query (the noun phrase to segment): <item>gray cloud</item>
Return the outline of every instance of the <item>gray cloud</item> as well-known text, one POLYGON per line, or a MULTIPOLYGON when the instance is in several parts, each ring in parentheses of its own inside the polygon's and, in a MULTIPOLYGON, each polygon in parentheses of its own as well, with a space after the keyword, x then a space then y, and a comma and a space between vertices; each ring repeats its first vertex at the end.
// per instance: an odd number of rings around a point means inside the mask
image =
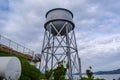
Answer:
MULTIPOLYGON (((85 68, 91 65, 92 66, 94 66, 95 70, 101 70, 104 68, 100 68, 105 65, 107 67, 104 67, 105 70, 109 70, 112 68, 107 66, 111 65, 109 64, 114 65, 112 64, 117 65, 113 63, 117 63, 116 62, 118 63, 119 62, 119 58, 120 54, 119 55, 120 51, 120 35, 113 35, 111 36, 105 36, 100 38, 96 38, 91 40, 84 41, 86 40, 80 41, 78 39, 79 47, 79 53, 83 61, 82 64, 87 65, 83 68, 85 68), (96 66, 98 67, 95 67, 96 66)), ((119 66, 114 67, 116 68, 119 66)))
POLYGON ((119 9, 120 5, 120 1, 119 0, 113 1, 115 0, 104 1, 106 0, 95 1, 97 0, 70 0, 72 1, 66 0, 51 0, 53 1, 47 0, 18 0, 9 0, 9 8, 8 12, 1 10, 0 10, 2 14, 1 15, 5 17, 5 19, 0 18, 0 34, 1 34, 19 43, 24 45, 29 48, 31 48, 37 52, 40 52, 44 33, 44 31, 45 15, 47 11, 51 9, 60 7, 68 9, 72 11, 74 15, 74 21, 76 26, 75 29, 79 52, 79 54, 82 60, 83 72, 88 66, 92 65, 94 70, 103 70, 119 68, 119 61, 120 43, 120 32, 119 34, 120 28, 119 26, 120 22, 120 18, 119 13, 120 13, 119 9))

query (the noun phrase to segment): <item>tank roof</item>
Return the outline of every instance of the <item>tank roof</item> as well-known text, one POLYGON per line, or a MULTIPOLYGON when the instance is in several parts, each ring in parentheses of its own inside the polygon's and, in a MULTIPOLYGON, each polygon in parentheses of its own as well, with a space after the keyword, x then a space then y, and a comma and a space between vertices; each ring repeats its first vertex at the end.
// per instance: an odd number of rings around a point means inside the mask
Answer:
POLYGON ((69 12, 72 16, 73 18, 73 14, 70 10, 63 8, 55 8, 53 9, 52 9, 47 12, 45 17, 47 18, 47 16, 51 11, 58 10, 64 10, 69 12))

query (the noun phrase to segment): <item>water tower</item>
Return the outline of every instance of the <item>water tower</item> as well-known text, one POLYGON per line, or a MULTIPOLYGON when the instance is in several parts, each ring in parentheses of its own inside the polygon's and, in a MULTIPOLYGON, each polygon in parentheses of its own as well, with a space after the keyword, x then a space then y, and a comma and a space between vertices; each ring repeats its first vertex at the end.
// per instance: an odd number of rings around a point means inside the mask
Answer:
POLYGON ((50 69, 54 69, 57 65, 58 62, 64 61, 68 63, 69 67, 69 69, 67 71, 67 77, 71 80, 73 80, 73 74, 76 73, 81 73, 80 60, 78 53, 76 42, 76 40, 74 30, 75 26, 73 22, 73 16, 72 12, 66 9, 60 8, 56 8, 51 10, 46 13, 46 18, 47 20, 44 26, 45 30, 43 43, 41 57, 40 70, 43 72, 50 69))

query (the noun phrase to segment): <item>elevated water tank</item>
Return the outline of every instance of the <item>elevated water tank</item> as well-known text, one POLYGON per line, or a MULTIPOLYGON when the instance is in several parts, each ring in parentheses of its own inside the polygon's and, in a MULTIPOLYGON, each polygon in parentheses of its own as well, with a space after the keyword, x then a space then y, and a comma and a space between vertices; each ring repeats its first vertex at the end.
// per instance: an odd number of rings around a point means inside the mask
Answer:
POLYGON ((68 28, 68 32, 69 32, 74 29, 73 16, 72 12, 66 9, 62 8, 57 8, 53 9, 47 12, 46 14, 46 18, 47 20, 44 26, 46 30, 47 30, 53 34, 54 35, 58 34, 57 33, 57 31, 60 32, 61 35, 65 35, 66 33, 66 28, 67 27, 68 28), (66 27, 62 27, 64 26, 63 25, 67 26, 66 27), (52 22, 53 25, 51 25, 52 22), (67 22, 67 25, 64 24, 66 24, 67 22))
POLYGON ((0 78, 5 78, 7 80, 19 80, 21 73, 21 64, 18 58, 14 57, 0 57, 0 78))

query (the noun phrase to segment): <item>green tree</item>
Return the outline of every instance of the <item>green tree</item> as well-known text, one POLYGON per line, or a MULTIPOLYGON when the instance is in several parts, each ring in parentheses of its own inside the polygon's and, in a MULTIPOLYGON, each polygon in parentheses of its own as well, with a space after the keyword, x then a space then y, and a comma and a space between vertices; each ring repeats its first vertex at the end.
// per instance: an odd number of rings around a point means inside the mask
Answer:
POLYGON ((89 69, 86 70, 87 77, 92 80, 94 79, 93 72, 91 71, 92 67, 90 65, 89 69))
POLYGON ((59 61, 57 68, 54 69, 54 75, 53 73, 54 79, 55 80, 66 80, 65 77, 67 69, 67 68, 64 67, 63 62, 62 60, 60 63, 59 61))
POLYGON ((52 68, 51 70, 47 70, 45 73, 45 79, 49 80, 53 72, 52 68))
POLYGON ((86 73, 87 77, 82 77, 81 80, 104 80, 106 79, 101 79, 97 78, 95 79, 93 75, 92 68, 90 65, 89 69, 86 70, 86 73))

